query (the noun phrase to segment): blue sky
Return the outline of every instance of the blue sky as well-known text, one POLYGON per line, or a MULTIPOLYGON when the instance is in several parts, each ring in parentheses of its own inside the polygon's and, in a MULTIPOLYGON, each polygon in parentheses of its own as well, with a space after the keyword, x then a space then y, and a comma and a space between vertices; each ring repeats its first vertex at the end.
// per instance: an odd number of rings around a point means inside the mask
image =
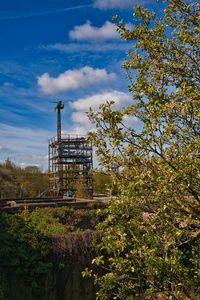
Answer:
MULTIPOLYGON (((35 164, 45 169, 47 165, 48 139, 55 135, 55 122, 54 101, 62 100, 65 105, 62 116, 63 131, 67 133, 85 134, 91 129, 91 125, 84 114, 90 106, 97 110, 99 105, 107 100, 115 99, 117 108, 131 103, 131 98, 127 91, 127 83, 125 79, 125 75, 121 69, 122 62, 125 57, 125 51, 131 47, 125 42, 121 42, 111 21, 112 16, 118 14, 129 24, 132 20, 132 8, 134 0, 35 0, 9 0, 0 2, 0 111, 1 115, 0 126, 0 163, 8 157, 15 163, 20 165, 35 164)), ((143 4, 152 8, 156 8, 156 1, 144 0, 143 4)))

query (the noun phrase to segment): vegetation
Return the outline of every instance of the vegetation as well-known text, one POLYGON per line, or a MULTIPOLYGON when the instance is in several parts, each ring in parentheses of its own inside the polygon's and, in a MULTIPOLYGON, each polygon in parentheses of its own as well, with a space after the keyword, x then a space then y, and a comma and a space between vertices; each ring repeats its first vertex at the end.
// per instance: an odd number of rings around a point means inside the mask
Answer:
POLYGON ((13 215, 2 213, 0 216, 0 244, 2 245, 0 249, 0 264, 1 268, 11 269, 13 273, 24 278, 26 283, 36 287, 42 275, 49 271, 52 265, 51 261, 47 259, 50 252, 50 248, 48 238, 53 235, 67 233, 68 229, 61 221, 64 216, 70 213, 70 209, 37 209, 32 212, 25 210, 20 213, 13 215))
MULTIPOLYGON (((12 162, 8 158, 4 163, 0 165, 0 199, 32 197, 36 197, 48 190, 48 173, 42 173, 37 166, 28 166, 24 168, 17 166, 12 162)), ((98 169, 94 169, 92 172, 94 187, 94 193, 99 194, 107 194, 111 187, 111 180, 110 175, 98 169)), ((86 182, 82 174, 75 182, 71 188, 76 190, 76 197, 84 198, 88 198, 88 192, 86 186, 86 182)))
POLYGON ((102 194, 106 195, 110 192, 112 185, 111 180, 111 176, 107 173, 101 170, 95 169, 93 169, 92 172, 93 179, 94 185, 94 194, 102 194))
POLYGON ((17 166, 8 159, 0 166, 0 198, 11 198, 36 197, 45 190, 47 189, 48 185, 48 177, 47 173, 42 173, 37 166, 29 166, 22 168, 17 166))
POLYGON ((4 296, 3 291, 0 285, 0 300, 4 300, 4 296))
MULTIPOLYGON (((199 52, 199 3, 180 0, 165 1, 166 8, 161 18, 136 4, 134 11, 133 29, 127 29, 122 20, 117 23, 119 33, 122 39, 133 43, 134 49, 128 52, 123 67, 126 71, 129 82, 129 91, 133 99, 132 105, 118 110, 114 110, 112 101, 102 105, 99 113, 89 112, 90 120, 96 124, 97 130, 89 135, 97 149, 100 162, 108 174, 112 174, 113 181, 119 196, 111 201, 106 212, 99 216, 102 220, 96 230, 103 232, 97 243, 99 254, 92 262, 95 268, 91 271, 87 269, 83 275, 93 275, 98 288, 97 299, 122 299, 126 300, 137 299, 198 299, 200 278, 199 257, 200 248, 199 244, 200 228, 199 214, 200 194, 199 186, 200 172, 200 100, 199 79, 200 75, 199 52), (133 128, 126 120, 136 120, 138 125, 133 128)), ((49 242, 51 236, 85 228, 89 217, 80 210, 74 212, 66 208, 59 209, 37 209, 32 212, 24 211, 15 215, 0 214, 0 221, 0 266, 10 270, 16 275, 21 277, 34 287, 41 283, 41 279, 52 267, 49 242)), ((0 167, 1 198, 10 197, 36 196, 46 184, 46 176, 34 168, 22 169, 8 161, 0 167)), ((83 181, 78 192, 82 193, 83 181)), ((96 213, 91 211, 90 216, 94 215, 97 220, 96 213)), ((0 289, 0 299, 3 297, 0 289)))
MULTIPOLYGON (((48 279, 48 275, 65 267, 67 263, 61 257, 53 259, 54 256, 52 238, 55 244, 57 237, 59 241, 60 236, 67 236, 66 233, 74 233, 74 240, 76 233, 81 235, 81 231, 87 229, 94 229, 99 219, 103 217, 103 213, 91 205, 88 209, 74 209, 66 207, 56 208, 38 208, 31 212, 25 210, 16 214, 11 214, 1 213, 0 218, 0 299, 4 299, 3 295, 8 293, 8 287, 4 279, 3 274, 7 274, 7 278, 13 278, 24 283, 26 287, 29 287, 38 300, 37 293, 40 293, 43 288, 44 282, 48 279), (99 217, 97 212, 100 212, 99 217)), ((63 249, 63 256, 65 256, 67 250, 63 249)), ((68 243, 72 242, 69 237, 68 243)), ((54 246, 59 248, 59 244, 54 246)), ((92 245, 88 245, 88 250, 92 245)), ((80 249, 76 249, 77 254, 80 249)))
MULTIPOLYGON (((93 191, 94 195, 106 195, 110 193, 112 189, 111 176, 107 173, 101 170, 97 169, 92 169, 90 172, 91 177, 92 175, 93 185, 93 191)), ((79 175, 79 176, 75 181, 73 189, 75 190, 75 196, 78 198, 88 198, 88 191, 87 182, 86 178, 82 175, 79 175)))
POLYGON ((93 273, 95 281, 99 288, 96 299, 156 299, 160 297, 164 299, 198 299, 199 291, 199 244, 200 226, 199 215, 200 193, 199 187, 200 171, 200 100, 199 80, 200 76, 199 45, 199 3, 179 0, 165 1, 166 7, 160 19, 155 13, 136 5, 134 10, 133 29, 128 29, 122 21, 117 22, 118 30, 123 40, 132 41, 134 49, 128 52, 123 67, 126 71, 129 82, 129 90, 133 99, 132 105, 119 110, 113 110, 113 102, 101 105, 100 111, 96 113, 91 110, 89 114, 91 121, 96 124, 96 131, 89 135, 96 147, 100 162, 112 175, 120 194, 116 200, 110 203, 106 220, 96 227, 104 233, 98 245, 101 254, 92 262, 95 266, 93 273), (136 119, 138 126, 132 127, 128 125, 127 120, 136 119))
POLYGON ((82 175, 80 175, 76 181, 75 184, 75 196, 78 198, 83 198, 87 199, 88 197, 87 186, 87 182, 86 178, 82 175))

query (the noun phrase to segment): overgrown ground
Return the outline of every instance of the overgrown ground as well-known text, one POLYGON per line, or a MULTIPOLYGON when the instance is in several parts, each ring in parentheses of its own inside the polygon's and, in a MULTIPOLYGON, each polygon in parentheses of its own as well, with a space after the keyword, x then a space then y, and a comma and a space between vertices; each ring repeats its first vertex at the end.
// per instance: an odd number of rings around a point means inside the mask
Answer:
MULTIPOLYGON (((47 299, 41 296, 40 291, 42 286, 47 280, 48 274, 55 274, 61 270, 66 268, 66 264, 71 264, 74 260, 75 264, 79 261, 81 267, 77 281, 80 281, 81 272, 90 260, 94 250, 92 244, 94 233, 94 229, 97 223, 103 218, 104 210, 96 205, 91 205, 85 209, 77 209, 65 207, 57 208, 38 208, 31 212, 25 210, 19 213, 13 215, 4 213, 0 215, 0 264, 1 275, 5 273, 10 277, 11 275, 23 282, 25 286, 31 289, 31 293, 38 295, 38 299, 47 299)), ((7 298, 9 286, 5 280, 5 276, 0 276, 1 282, 2 296, 0 292, 0 299, 11 299, 7 298)))

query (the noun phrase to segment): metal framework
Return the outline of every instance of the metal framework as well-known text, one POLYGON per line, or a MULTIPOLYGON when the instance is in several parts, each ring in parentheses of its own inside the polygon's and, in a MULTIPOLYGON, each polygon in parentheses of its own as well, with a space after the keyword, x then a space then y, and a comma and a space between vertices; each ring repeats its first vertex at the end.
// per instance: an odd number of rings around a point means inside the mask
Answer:
POLYGON ((92 149, 92 145, 87 142, 85 137, 76 135, 63 135, 61 132, 61 119, 60 110, 64 108, 64 106, 60 100, 55 107, 57 114, 57 135, 49 140, 49 191, 51 196, 59 197, 67 196, 71 196, 75 194, 79 180, 82 178, 84 183, 86 193, 88 198, 92 198, 93 192, 92 174, 91 176, 90 172, 93 165, 92 149))

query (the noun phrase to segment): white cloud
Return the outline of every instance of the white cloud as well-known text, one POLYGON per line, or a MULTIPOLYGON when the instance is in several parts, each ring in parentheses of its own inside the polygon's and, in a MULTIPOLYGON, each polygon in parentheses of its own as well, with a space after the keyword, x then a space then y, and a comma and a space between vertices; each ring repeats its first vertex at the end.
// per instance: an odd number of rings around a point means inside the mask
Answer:
POLYGON ((129 127, 133 127, 135 123, 137 120, 138 119, 134 116, 127 116, 127 115, 123 117, 123 122, 125 126, 129 127))
POLYGON ((109 82, 116 79, 116 75, 113 73, 109 73, 104 69, 94 68, 87 66, 84 67, 80 69, 68 70, 63 73, 62 73, 57 77, 51 77, 48 73, 44 73, 44 74, 38 77, 38 85, 44 93, 49 94, 53 94, 65 91, 78 89, 79 88, 89 86, 94 84, 101 83, 109 82))
POLYGON ((115 105, 114 106, 115 108, 119 108, 123 106, 125 106, 131 103, 131 98, 129 94, 115 90, 114 91, 106 92, 105 92, 87 97, 83 98, 81 98, 75 101, 70 103, 71 108, 76 109, 74 110, 85 112, 83 111, 88 111, 91 106, 94 110, 98 110, 100 104, 106 103, 106 102, 111 100, 115 101, 115 105))
POLYGON ((119 35, 116 30, 116 26, 112 23, 108 21, 106 21, 104 25, 101 26, 103 27, 96 27, 92 26, 90 21, 88 21, 84 24, 79 26, 75 26, 74 29, 69 32, 69 36, 71 40, 84 41, 95 41, 110 40, 114 40, 119 39, 119 35))
POLYGON ((64 131, 63 132, 64 135, 68 135, 70 131, 70 136, 80 136, 78 137, 83 136, 87 136, 88 132, 92 129, 91 125, 90 127, 88 122, 88 126, 84 126, 79 124, 75 124, 75 123, 70 127, 68 127, 68 129, 64 131))
POLYGON ((84 126, 88 124, 88 118, 85 112, 81 111, 75 111, 77 112, 73 112, 71 116, 71 121, 72 119, 73 123, 78 123, 84 125, 84 126))
POLYGON ((132 4, 133 6, 133 1, 129 0, 95 0, 93 6, 97 8, 104 9, 112 9, 119 8, 121 9, 126 8, 130 8, 132 4))
MULTIPOLYGON (((119 109, 123 107, 124 106, 130 105, 132 102, 131 96, 129 94, 115 90, 107 92, 104 92, 83 98, 78 99, 74 102, 70 102, 70 106, 74 111, 71 116, 71 119, 73 123, 71 129, 70 127, 68 132, 72 132, 78 134, 87 134, 89 131, 94 130, 94 126, 90 121, 86 114, 90 107, 94 110, 92 111, 98 111, 99 107, 99 105, 111 100, 115 101, 114 107, 115 109, 119 109)), ((128 125, 130 124, 130 119, 128 123, 126 119, 125 123, 128 125)))

